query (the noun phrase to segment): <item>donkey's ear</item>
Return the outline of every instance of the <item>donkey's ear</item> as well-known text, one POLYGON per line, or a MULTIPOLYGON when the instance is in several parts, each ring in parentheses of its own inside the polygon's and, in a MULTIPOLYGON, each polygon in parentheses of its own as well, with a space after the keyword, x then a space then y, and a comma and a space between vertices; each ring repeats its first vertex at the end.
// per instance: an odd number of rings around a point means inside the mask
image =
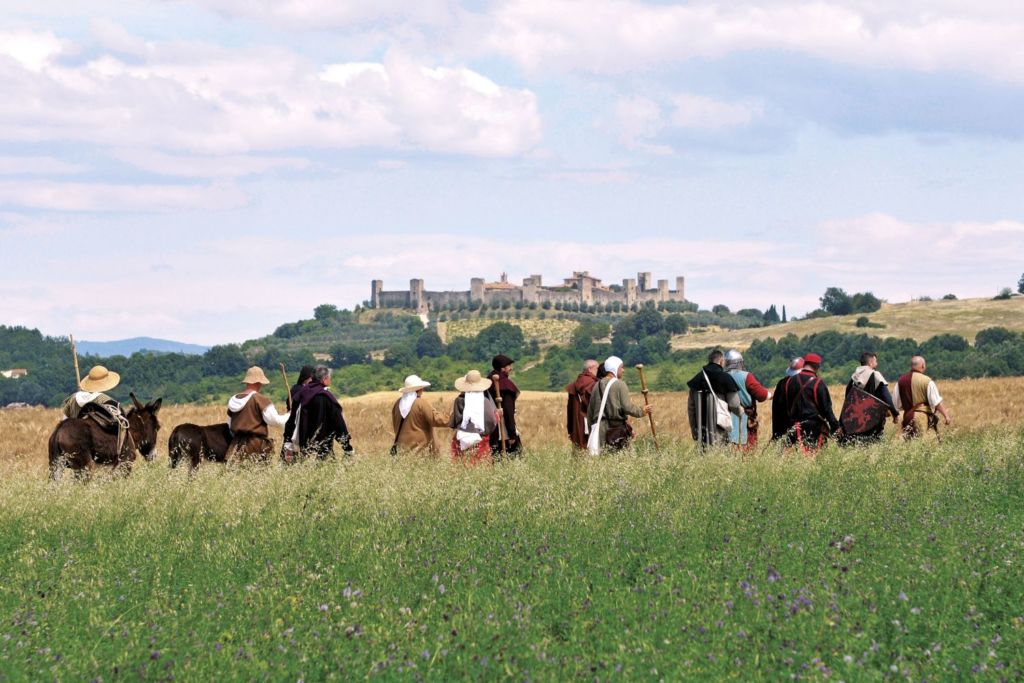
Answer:
POLYGON ((158 398, 149 404, 147 407, 155 414, 159 411, 162 404, 162 397, 158 398))
POLYGON ((141 410, 143 409, 143 405, 138 399, 135 395, 133 391, 129 395, 136 409, 141 410))

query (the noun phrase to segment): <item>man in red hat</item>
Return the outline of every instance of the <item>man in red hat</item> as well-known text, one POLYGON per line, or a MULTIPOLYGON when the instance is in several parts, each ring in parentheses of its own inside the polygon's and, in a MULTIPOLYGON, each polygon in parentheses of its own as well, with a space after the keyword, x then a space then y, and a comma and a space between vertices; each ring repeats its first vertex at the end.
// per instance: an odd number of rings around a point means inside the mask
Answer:
POLYGON ((823 360, 817 353, 808 353, 803 358, 804 364, 800 372, 781 381, 773 400, 773 415, 785 415, 785 431, 780 433, 776 425, 774 438, 785 437, 790 445, 798 445, 804 449, 814 450, 821 445, 828 434, 836 434, 840 428, 840 424, 834 413, 828 389, 825 382, 817 375, 823 360))

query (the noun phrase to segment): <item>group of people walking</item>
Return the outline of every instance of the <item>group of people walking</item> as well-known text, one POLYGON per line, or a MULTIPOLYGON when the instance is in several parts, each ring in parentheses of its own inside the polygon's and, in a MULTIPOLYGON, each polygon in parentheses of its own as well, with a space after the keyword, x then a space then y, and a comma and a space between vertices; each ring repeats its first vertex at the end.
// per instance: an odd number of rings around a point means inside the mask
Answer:
POLYGON ((902 410, 901 432, 904 438, 914 438, 929 428, 937 432, 940 416, 949 426, 951 417, 934 381, 925 374, 926 360, 918 355, 911 359, 910 370, 897 380, 895 396, 889 391, 888 383, 877 369, 878 362, 876 353, 864 352, 846 387, 843 407, 839 419, 835 414, 827 385, 819 375, 823 360, 819 354, 811 353, 793 359, 783 377, 770 392, 745 367, 742 355, 734 349, 726 353, 716 350, 709 354, 708 363, 689 382, 688 414, 693 438, 705 446, 728 442, 748 451, 757 445, 759 427, 757 404, 772 400, 772 439, 809 452, 816 450, 831 436, 841 444, 861 443, 881 440, 888 416, 897 423, 902 410))
MULTIPOLYGON (((952 419, 934 381, 925 374, 927 366, 923 356, 912 357, 909 371, 898 379, 892 392, 879 370, 875 353, 865 352, 847 384, 843 408, 837 419, 826 383, 819 374, 824 359, 814 352, 794 359, 774 390, 767 389, 746 367, 741 352, 713 350, 706 363, 688 382, 687 414, 692 438, 702 445, 729 444, 747 451, 757 446, 760 429, 758 404, 772 400, 771 438, 806 451, 816 450, 830 437, 843 444, 880 440, 889 417, 905 438, 912 438, 931 428, 937 432, 940 417, 948 426, 952 419)), ((414 374, 407 377, 390 412, 394 437, 391 454, 407 453, 440 456, 437 429, 452 429, 448 450, 452 458, 474 463, 519 455, 524 447, 516 418, 519 390, 511 376, 514 360, 500 353, 492 359, 492 371, 487 376, 474 369, 453 381, 458 394, 448 415, 439 412, 423 394, 432 385, 414 374)), ((290 393, 289 410, 282 415, 260 390, 270 382, 260 367, 250 367, 243 380, 246 389, 228 399, 227 414, 231 438, 226 460, 267 460, 275 447, 268 432, 271 425, 285 428, 281 457, 286 462, 312 457, 322 459, 333 456, 336 443, 346 455, 353 452, 352 438, 339 400, 331 391, 332 369, 322 366, 304 366, 290 393)), ((626 449, 634 439, 630 420, 652 415, 652 406, 635 404, 623 376, 623 360, 613 355, 601 363, 588 358, 577 378, 567 386, 566 432, 575 448, 593 453, 626 449)), ((118 384, 117 374, 97 365, 80 384, 82 388, 63 404, 64 419, 88 414, 123 436, 127 425, 119 404, 105 393, 118 384)))

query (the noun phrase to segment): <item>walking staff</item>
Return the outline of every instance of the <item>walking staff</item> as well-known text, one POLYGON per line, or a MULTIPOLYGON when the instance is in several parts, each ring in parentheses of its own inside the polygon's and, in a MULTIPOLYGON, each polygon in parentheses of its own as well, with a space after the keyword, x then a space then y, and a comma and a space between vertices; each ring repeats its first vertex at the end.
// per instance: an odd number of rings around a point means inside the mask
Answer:
POLYGON ((69 336, 73 358, 77 389, 81 392, 82 388, 81 377, 76 346, 73 335, 69 335, 69 336))
POLYGON ((504 422, 504 415, 502 409, 502 399, 500 387, 500 375, 496 373, 492 377, 492 384, 495 395, 497 409, 501 416, 498 420, 498 425, 499 439, 501 443, 501 451, 503 456, 507 455, 506 446, 506 438, 504 422))
MULTIPOLYGON (((645 406, 649 406, 649 392, 644 373, 644 364, 638 364, 635 366, 639 373, 641 384, 641 390, 644 400, 645 406)), ((647 413, 652 432, 652 436, 656 450, 659 450, 655 425, 652 412, 647 413)))

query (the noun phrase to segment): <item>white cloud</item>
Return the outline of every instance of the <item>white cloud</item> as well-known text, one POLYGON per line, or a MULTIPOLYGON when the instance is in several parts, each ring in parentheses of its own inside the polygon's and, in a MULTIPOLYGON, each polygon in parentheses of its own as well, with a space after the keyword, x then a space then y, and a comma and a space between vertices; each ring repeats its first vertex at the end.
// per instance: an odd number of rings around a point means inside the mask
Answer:
MULTIPOLYGON (((148 44, 144 56, 127 62, 106 52, 82 64, 67 64, 53 59, 58 50, 17 48, 18 61, 0 60, 0 85, 6 95, 0 103, 0 139, 15 141, 73 141, 214 155, 247 153, 305 147, 341 149, 363 147, 493 156, 514 156, 526 153, 541 141, 541 125, 535 96, 531 91, 504 87, 470 69, 428 66, 394 52, 379 63, 317 65, 292 52, 277 48, 226 49, 206 44, 148 44)), ((25 44, 46 46, 52 43, 50 34, 37 34, 25 44)))
POLYGON ((430 24, 442 21, 455 7, 456 3, 445 0, 418 0, 412 3, 402 0, 376 0, 370 3, 363 0, 191 0, 196 4, 227 15, 254 19, 275 25, 293 28, 314 29, 345 27, 383 20, 396 20, 430 24))
POLYGON ((1020 3, 998 3, 994 10, 983 3, 931 2, 879 3, 866 0, 846 0, 826 3, 819 0, 764 0, 732 3, 715 0, 697 0, 683 4, 658 4, 636 0, 509 0, 493 10, 494 25, 485 42, 490 49, 508 56, 532 70, 566 69, 602 73, 620 73, 668 62, 698 58, 717 59, 734 52, 766 49, 800 53, 847 64, 933 71, 939 70, 970 71, 981 75, 1024 82, 1024 12, 1020 3))
POLYGON ((720 101, 705 96, 685 93, 671 97, 674 109, 670 120, 674 126, 682 128, 705 129, 715 129, 749 125, 763 113, 763 105, 755 102, 745 102, 733 103, 720 101))
POLYGON ((309 168, 310 162, 304 159, 293 157, 279 157, 240 155, 205 156, 195 155, 173 155, 149 149, 117 149, 112 153, 115 158, 143 170, 163 175, 193 178, 234 178, 264 173, 275 170, 301 170, 309 168))
POLYGON ((25 156, 0 156, 0 176, 27 175, 61 175, 81 173, 86 170, 83 166, 51 157, 25 156))
POLYGON ((39 182, 29 181, 0 181, 0 207, 16 207, 60 211, 107 212, 132 211, 203 210, 220 210, 236 208, 246 203, 248 197, 234 185, 119 185, 104 183, 39 182))
POLYGON ((9 58, 28 71, 37 74, 66 48, 65 42, 57 38, 52 32, 12 31, 0 31, 0 58, 9 58))

